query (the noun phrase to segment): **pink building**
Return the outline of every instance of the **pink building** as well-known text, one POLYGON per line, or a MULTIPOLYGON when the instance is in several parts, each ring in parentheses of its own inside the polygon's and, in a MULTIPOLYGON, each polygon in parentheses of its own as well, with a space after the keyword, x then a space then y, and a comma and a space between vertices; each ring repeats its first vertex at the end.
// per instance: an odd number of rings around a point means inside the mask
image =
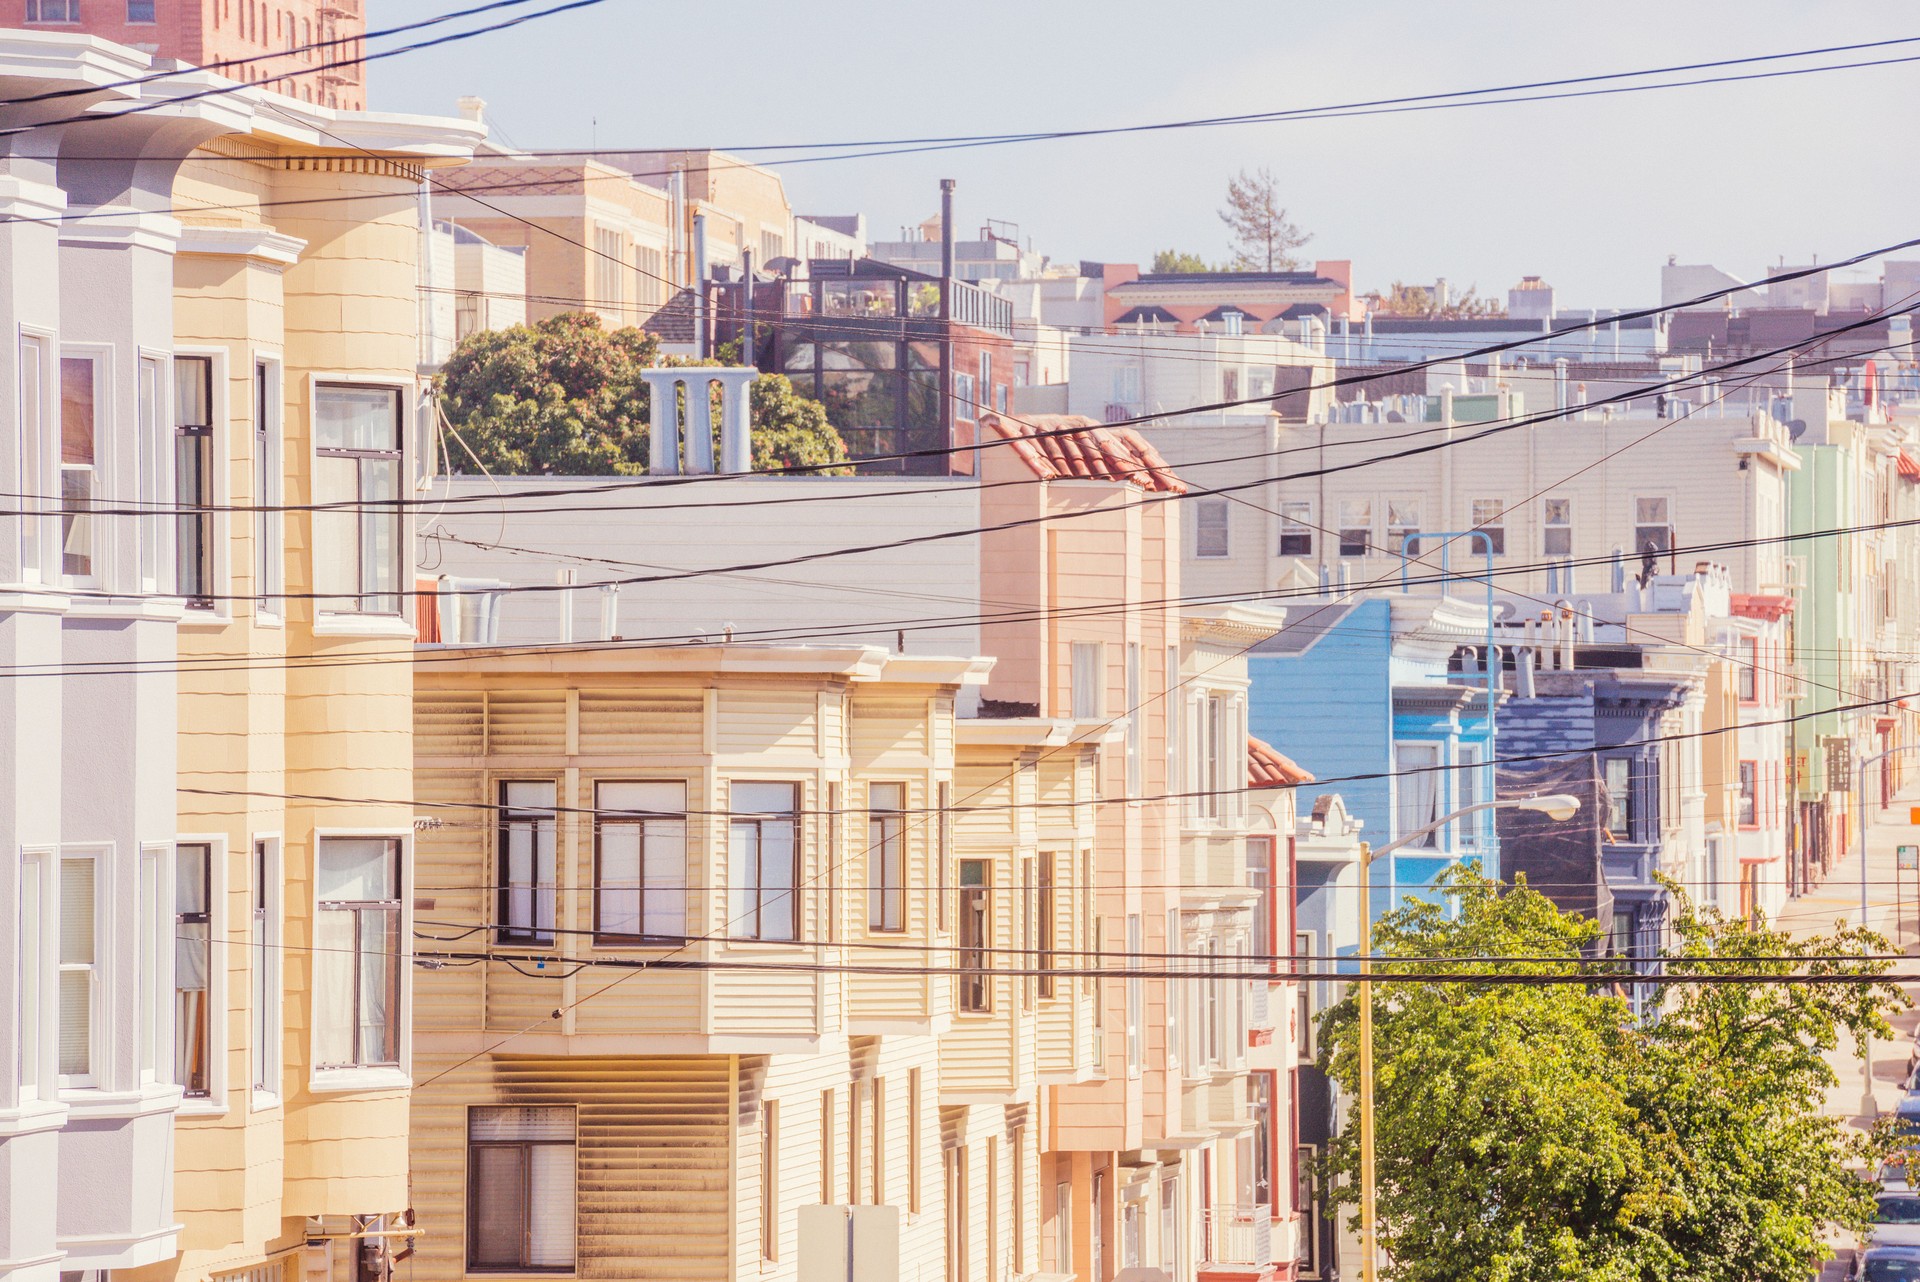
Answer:
POLYGON ((0 0, 0 26, 80 31, 160 57, 210 68, 241 82, 266 83, 276 91, 314 104, 359 111, 365 108, 364 68, 360 65, 328 65, 360 58, 366 24, 363 0, 86 0, 0 0), (328 41, 340 42, 320 49, 306 47, 328 41))

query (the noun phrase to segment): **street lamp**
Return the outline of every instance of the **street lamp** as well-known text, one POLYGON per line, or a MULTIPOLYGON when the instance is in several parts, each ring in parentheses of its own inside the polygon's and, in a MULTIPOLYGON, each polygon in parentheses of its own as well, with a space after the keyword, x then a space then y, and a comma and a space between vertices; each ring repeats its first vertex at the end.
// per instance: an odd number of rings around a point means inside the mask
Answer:
POLYGON ((1372 862, 1433 833, 1469 814, 1493 809, 1519 809, 1541 813, 1557 823, 1572 818, 1580 808, 1580 799, 1565 793, 1476 803, 1458 810, 1383 845, 1376 852, 1362 843, 1360 865, 1360 1013, 1359 1116, 1361 1149, 1361 1194, 1362 1282, 1376 1282, 1376 1213, 1373 1095, 1373 1045, 1372 990, 1365 977, 1370 975, 1369 869, 1372 862))

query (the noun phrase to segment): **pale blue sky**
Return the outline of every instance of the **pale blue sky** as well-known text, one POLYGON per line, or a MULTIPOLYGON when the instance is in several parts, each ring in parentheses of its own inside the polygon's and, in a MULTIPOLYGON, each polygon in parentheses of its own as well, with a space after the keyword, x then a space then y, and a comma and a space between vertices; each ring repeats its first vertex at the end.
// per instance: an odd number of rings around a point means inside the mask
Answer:
MULTIPOLYGON (((448 114, 461 93, 483 96, 497 125, 521 147, 722 146, 1097 126, 1278 109, 1645 67, 1920 34, 1920 7, 1872 0, 1612 0, 1604 4, 1478 0, 1181 0, 1166 2, 751 0, 700 3, 611 0, 601 6, 371 66, 373 108, 448 114)), ((936 209, 940 177, 958 179, 958 225, 971 230, 986 216, 1011 221, 1053 258, 1143 261, 1167 245, 1222 256, 1225 232, 1215 215, 1227 177, 1241 167, 1272 167, 1294 219, 1316 235, 1306 253, 1353 260, 1361 289, 1441 276, 1500 295, 1524 273, 1545 275, 1564 307, 1656 302, 1659 266, 1670 253, 1751 276, 1779 259, 1833 258, 1917 234, 1912 125, 1920 62, 1811 76, 1550 103, 1066 141, 779 167, 798 212, 866 212, 872 233, 885 237, 936 209)), ((448 0, 389 0, 374 7, 375 24, 404 22, 448 7, 448 0)))

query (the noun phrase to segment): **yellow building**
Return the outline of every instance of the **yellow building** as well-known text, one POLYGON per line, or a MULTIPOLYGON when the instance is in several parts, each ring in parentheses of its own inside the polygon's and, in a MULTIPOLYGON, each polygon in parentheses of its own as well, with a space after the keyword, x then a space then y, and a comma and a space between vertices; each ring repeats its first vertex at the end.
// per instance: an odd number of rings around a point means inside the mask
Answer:
POLYGON ((905 656, 870 647, 721 646, 423 650, 416 691, 416 795, 444 821, 419 837, 420 962, 413 1131, 414 1193, 422 1220, 440 1228, 420 1241, 420 1269, 436 1279, 536 1272, 641 1279, 795 1278, 800 1257, 844 1239, 815 1208, 880 1207, 888 1262, 902 1277, 1009 1278, 1038 1268, 1043 1074, 1083 1075, 1094 1063, 1092 982, 1048 977, 1049 962, 1083 945, 1095 745, 1072 745, 1076 723, 1028 717, 955 721, 955 694, 986 679, 987 660, 905 656))
POLYGON ((412 520, 398 500, 410 496, 418 397, 418 191, 427 170, 465 160, 482 133, 464 122, 324 110, 253 89, 227 96, 232 128, 191 152, 173 184, 174 213, 183 226, 175 260, 171 441, 176 527, 172 587, 187 603, 180 631, 174 1062, 184 1097, 174 1140, 181 1255, 133 1277, 259 1281, 380 1278, 408 1217, 409 971, 412 865, 412 520))

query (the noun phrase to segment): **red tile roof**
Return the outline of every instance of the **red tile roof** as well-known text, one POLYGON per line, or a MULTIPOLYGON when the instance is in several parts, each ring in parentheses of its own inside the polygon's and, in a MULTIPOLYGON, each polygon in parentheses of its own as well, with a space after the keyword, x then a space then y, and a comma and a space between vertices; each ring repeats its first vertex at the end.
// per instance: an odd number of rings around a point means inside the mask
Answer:
POLYGON ((1896 466, 1899 475, 1911 482, 1920 482, 1920 464, 1902 448, 1896 457, 1896 466))
POLYGON ((1185 494, 1188 488, 1147 440, 1131 427, 1106 425, 1080 415, 1029 414, 1017 420, 989 413, 981 417, 982 434, 990 432, 1011 443, 1014 451, 1040 479, 1103 479, 1124 482, 1150 492, 1185 494))
POLYGON ((1260 739, 1248 736, 1248 751, 1249 787, 1255 789, 1278 788, 1313 782, 1314 777, 1289 758, 1277 751, 1260 739))
POLYGON ((1794 605, 1793 598, 1779 595, 1733 593, 1731 597, 1731 612, 1736 616, 1775 621, 1792 612, 1794 605))

